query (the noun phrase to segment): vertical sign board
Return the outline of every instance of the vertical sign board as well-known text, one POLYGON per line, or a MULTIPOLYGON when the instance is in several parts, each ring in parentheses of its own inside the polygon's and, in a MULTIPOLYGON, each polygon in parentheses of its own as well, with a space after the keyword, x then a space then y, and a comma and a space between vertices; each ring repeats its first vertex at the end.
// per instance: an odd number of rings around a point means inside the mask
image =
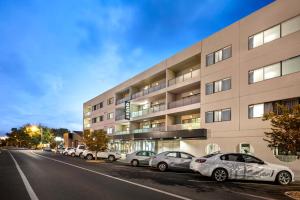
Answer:
POLYGON ((126 120, 130 120, 130 101, 125 101, 125 118, 126 120))

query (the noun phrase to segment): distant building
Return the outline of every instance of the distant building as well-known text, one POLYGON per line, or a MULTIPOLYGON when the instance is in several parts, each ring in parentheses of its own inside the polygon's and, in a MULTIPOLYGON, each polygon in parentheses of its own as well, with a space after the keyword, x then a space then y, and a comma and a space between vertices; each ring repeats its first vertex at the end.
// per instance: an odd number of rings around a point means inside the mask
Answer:
POLYGON ((64 133, 63 135, 64 143, 64 147, 78 147, 76 146, 83 143, 83 132, 81 131, 74 131, 70 133, 64 133))

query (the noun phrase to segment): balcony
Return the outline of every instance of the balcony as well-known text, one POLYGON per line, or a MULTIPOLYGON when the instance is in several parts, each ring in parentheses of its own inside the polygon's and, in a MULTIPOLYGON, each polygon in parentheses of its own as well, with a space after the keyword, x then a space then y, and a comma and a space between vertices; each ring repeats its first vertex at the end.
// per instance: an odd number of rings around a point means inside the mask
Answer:
POLYGON ((170 86, 180 83, 184 82, 193 78, 201 76, 200 75, 200 69, 196 69, 198 70, 194 70, 190 72, 184 74, 176 77, 172 79, 168 80, 168 86, 170 86))
POLYGON ((153 87, 147 88, 149 89, 145 89, 136 93, 132 95, 132 99, 135 99, 139 97, 147 95, 154 92, 162 89, 166 87, 166 86, 165 82, 162 83, 153 87))
POLYGON ((172 131, 185 130, 200 129, 200 123, 186 123, 184 124, 180 124, 170 125, 167 127, 168 131, 172 131))
POLYGON ((84 116, 87 117, 91 115, 91 111, 84 113, 84 116))
POLYGON ((200 102, 200 94, 196 94, 198 95, 195 95, 188 97, 182 99, 177 101, 171 102, 169 103, 168 108, 170 109, 174 108, 188 105, 198 103, 200 102))
POLYGON ((116 105, 118 105, 124 103, 126 101, 130 100, 130 97, 128 96, 121 99, 119 99, 116 101, 116 105))
POLYGON ((146 128, 132 130, 132 133, 136 134, 139 133, 143 133, 154 132, 165 131, 165 126, 158 126, 160 127, 146 128))
POLYGON ((115 119, 117 121, 121 120, 125 120, 125 115, 118 115, 120 116, 116 116, 115 119))
POLYGON ((165 104, 159 104, 161 105, 156 105, 150 108, 138 111, 132 112, 131 115, 132 118, 135 118, 147 115, 153 113, 165 110, 165 104))
POLYGON ((124 130, 126 131, 117 131, 113 134, 116 135, 123 135, 130 134, 129 130, 124 130))

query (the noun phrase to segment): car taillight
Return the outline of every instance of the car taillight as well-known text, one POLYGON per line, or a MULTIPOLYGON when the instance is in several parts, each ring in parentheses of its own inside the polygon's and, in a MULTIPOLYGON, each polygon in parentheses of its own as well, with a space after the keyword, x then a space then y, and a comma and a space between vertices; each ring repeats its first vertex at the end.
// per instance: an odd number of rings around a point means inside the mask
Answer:
POLYGON ((202 163, 206 162, 206 159, 196 159, 195 162, 202 163))

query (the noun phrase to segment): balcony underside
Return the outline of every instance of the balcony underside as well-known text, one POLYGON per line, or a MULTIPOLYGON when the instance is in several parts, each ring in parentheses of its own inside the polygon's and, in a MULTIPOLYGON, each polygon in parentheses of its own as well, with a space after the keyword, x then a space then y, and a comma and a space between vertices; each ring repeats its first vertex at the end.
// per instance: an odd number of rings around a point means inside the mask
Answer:
POLYGON ((152 139, 172 139, 176 138, 189 139, 195 138, 202 139, 207 139, 207 129, 194 129, 192 130, 181 130, 173 131, 159 132, 139 133, 133 134, 117 135, 113 135, 113 139, 129 140, 133 140, 152 139))

